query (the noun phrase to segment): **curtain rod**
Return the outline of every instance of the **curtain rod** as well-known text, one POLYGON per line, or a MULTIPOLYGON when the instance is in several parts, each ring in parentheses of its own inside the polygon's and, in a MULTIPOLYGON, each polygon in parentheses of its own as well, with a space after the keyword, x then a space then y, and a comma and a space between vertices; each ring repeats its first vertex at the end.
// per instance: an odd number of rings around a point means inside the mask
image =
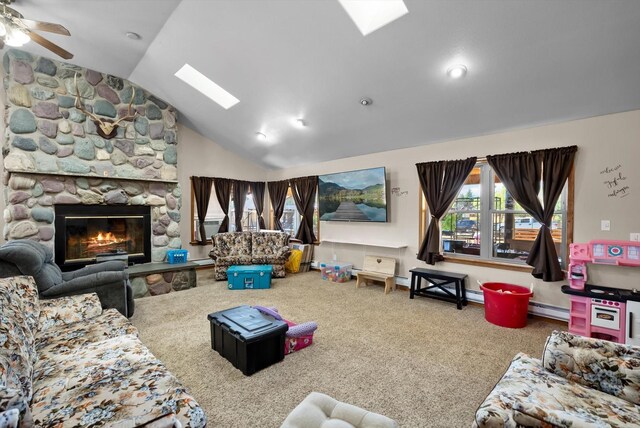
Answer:
MULTIPOLYGON (((527 151, 513 152, 505 153, 494 155, 488 155, 491 156, 495 156, 510 155, 520 153, 531 153, 543 151, 548 150, 558 150, 571 148, 576 147, 577 150, 577 145, 572 145, 570 146, 555 147, 544 149, 539 149, 527 151)), ((476 158, 476 162, 483 163, 487 163, 487 155, 483 156, 475 156, 476 158)), ((468 156, 467 158, 471 157, 475 157, 473 156, 468 156)), ((420 162, 423 163, 429 163, 427 162, 420 162)), ((437 162, 439 161, 434 161, 437 162)))

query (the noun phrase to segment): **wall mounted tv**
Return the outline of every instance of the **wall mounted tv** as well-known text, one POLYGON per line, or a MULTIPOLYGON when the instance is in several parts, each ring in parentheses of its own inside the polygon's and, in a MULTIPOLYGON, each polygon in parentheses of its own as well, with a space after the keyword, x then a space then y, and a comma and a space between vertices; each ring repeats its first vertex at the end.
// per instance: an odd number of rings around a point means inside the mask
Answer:
POLYGON ((320 221, 372 222, 387 222, 386 184, 384 167, 375 168, 323 175, 319 175, 319 188, 318 192, 320 221))

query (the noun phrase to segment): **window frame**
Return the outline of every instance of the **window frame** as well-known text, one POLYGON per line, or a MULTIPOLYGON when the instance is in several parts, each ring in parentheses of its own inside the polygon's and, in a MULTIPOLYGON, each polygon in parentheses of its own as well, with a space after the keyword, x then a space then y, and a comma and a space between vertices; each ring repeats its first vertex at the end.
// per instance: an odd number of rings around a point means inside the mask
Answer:
MULTIPOLYGON (((506 261, 506 259, 494 257, 491 250, 493 239, 485 239, 480 241, 481 251, 481 256, 473 256, 447 253, 442 250, 442 238, 440 244, 440 252, 444 257, 444 261, 448 262, 526 272, 530 272, 534 268, 521 261, 506 261), (483 258, 482 254, 489 255, 483 258)), ((495 187, 492 183, 495 173, 484 159, 479 159, 474 167, 481 167, 481 190, 489 189, 489 196, 485 197, 492 203, 488 204, 481 204, 480 211, 480 217, 481 221, 479 226, 480 236, 488 236, 492 238, 493 215, 497 212, 503 213, 510 211, 520 214, 520 210, 496 210, 494 206, 495 196, 495 187), (488 168, 489 172, 484 174, 484 168, 488 168), (490 219, 490 221, 483 220, 481 219, 490 219)), ((564 270, 568 266, 569 246, 573 241, 575 166, 572 167, 567 180, 563 204, 564 206, 562 224, 562 238, 565 245, 561 245, 561 255, 562 261, 561 266, 564 270)), ((430 216, 426 200, 419 184, 418 185, 419 224, 418 249, 421 245, 427 228, 427 221, 430 216)))

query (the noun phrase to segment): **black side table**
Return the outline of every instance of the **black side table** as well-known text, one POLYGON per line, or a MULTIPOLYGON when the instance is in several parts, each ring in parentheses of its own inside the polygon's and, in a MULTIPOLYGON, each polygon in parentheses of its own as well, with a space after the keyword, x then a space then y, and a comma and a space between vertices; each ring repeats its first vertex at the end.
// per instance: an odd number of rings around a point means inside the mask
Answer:
POLYGON ((410 299, 414 299, 414 295, 433 298, 456 303, 458 310, 461 310, 463 305, 467 306, 466 292, 464 282, 467 275, 420 268, 410 270, 411 276, 410 299), (455 289, 455 295, 448 289, 444 287, 446 285, 454 285, 455 289), (422 287, 422 279, 426 280, 429 285, 422 287), (436 288, 443 292, 434 291, 436 288))

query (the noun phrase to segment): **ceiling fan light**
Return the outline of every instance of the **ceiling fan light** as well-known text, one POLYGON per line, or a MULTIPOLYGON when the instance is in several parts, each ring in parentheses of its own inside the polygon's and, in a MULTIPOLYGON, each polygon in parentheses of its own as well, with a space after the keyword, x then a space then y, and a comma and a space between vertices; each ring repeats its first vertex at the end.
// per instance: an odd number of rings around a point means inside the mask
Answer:
POLYGON ((5 37, 5 44, 9 46, 16 47, 20 47, 29 42, 30 38, 25 32, 20 29, 16 28, 10 28, 5 37))

